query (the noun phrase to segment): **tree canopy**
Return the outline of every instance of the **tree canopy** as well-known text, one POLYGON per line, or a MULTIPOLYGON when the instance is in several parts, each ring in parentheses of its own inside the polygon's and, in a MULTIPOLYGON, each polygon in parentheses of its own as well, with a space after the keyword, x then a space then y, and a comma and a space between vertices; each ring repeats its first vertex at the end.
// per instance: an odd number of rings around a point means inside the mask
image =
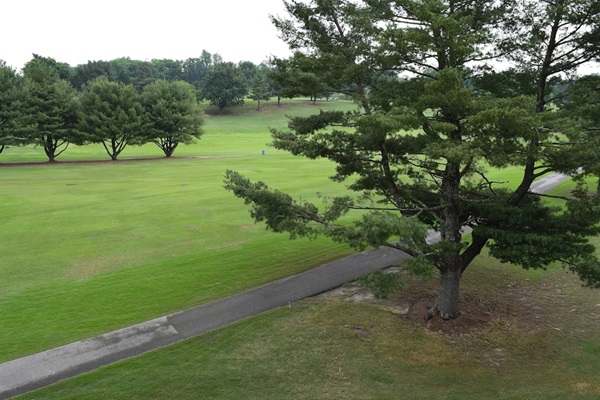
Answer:
POLYGON ((298 156, 329 159, 337 164, 334 181, 352 180, 348 187, 357 194, 332 199, 324 212, 308 202, 299 202, 261 182, 253 183, 235 171, 227 171, 225 187, 251 205, 251 216, 275 231, 310 237, 323 234, 357 248, 385 245, 413 254, 412 269, 422 273, 438 270, 440 278, 439 295, 429 314, 449 319, 460 315, 458 296, 461 276, 486 246, 493 257, 528 268, 541 268, 557 260, 577 273, 588 286, 600 287, 600 263, 586 237, 599 233, 600 206, 585 190, 575 191, 560 208, 549 207, 530 187, 536 179, 556 171, 576 172, 580 164, 573 152, 580 151, 563 128, 565 122, 548 106, 558 101, 549 96, 552 79, 598 57, 599 4, 590 0, 519 1, 515 2, 432 0, 425 1, 339 0, 317 0, 309 2, 284 1, 290 17, 272 19, 291 49, 304 55, 303 70, 315 74, 332 89, 352 96, 360 107, 356 112, 322 111, 314 116, 290 118, 288 130, 273 130, 274 146, 298 156), (515 81, 527 76, 528 92, 505 86, 495 76, 494 63, 508 58, 515 63, 515 81), (511 187, 490 179, 487 169, 491 168, 518 167, 522 172, 522 179, 511 187), (350 225, 338 222, 339 217, 358 210, 363 215, 350 225), (425 238, 428 228, 441 232, 440 243, 427 243, 425 238), (485 72, 492 84, 476 86, 485 72), (472 228, 471 237, 463 237, 463 226, 472 228))
POLYGON ((89 87, 80 97, 80 105, 78 109, 78 128, 82 135, 81 142, 86 143, 99 143, 103 145, 108 155, 115 161, 127 145, 137 145, 145 143, 148 139, 144 134, 147 127, 147 121, 138 93, 132 85, 128 85, 118 82, 111 82, 105 77, 100 77, 92 82, 89 87))
POLYGON ((195 87, 183 81, 171 81, 159 80, 148 85, 144 88, 141 98, 149 122, 146 135, 164 152, 166 157, 170 157, 180 143, 191 144, 203 134, 202 129, 203 119, 200 110, 197 105, 195 87))
POLYGON ((567 128, 571 129, 571 138, 579 144, 577 156, 584 174, 581 176, 590 175, 595 175, 598 179, 596 193, 596 197, 600 198, 600 79, 600 75, 589 75, 580 78, 568 88, 563 98, 561 98, 562 114, 567 118, 567 128))
POLYGON ((4 61, 0 60, 0 154, 6 146, 11 146, 24 144, 24 140, 18 132, 21 128, 19 122, 22 117, 21 112, 25 98, 25 95, 22 78, 17 75, 16 71, 7 65, 4 61))
POLYGON ((26 64, 23 70, 25 91, 26 95, 21 111, 20 116, 17 120, 21 127, 21 137, 25 143, 43 147, 48 160, 52 161, 66 150, 70 142, 74 138, 76 118, 75 111, 75 91, 67 80, 60 79, 58 65, 54 60, 40 57, 35 57, 26 64))
POLYGON ((244 75, 239 67, 232 63, 219 63, 209 70, 202 84, 200 91, 203 99, 208 100, 211 105, 218 107, 221 113, 225 108, 237 105, 243 104, 244 99, 248 92, 246 84, 246 80, 244 75))
POLYGON ((250 95, 249 93, 251 99, 257 101, 257 111, 261 110, 260 109, 261 100, 269 100, 271 96, 271 92, 267 78, 265 73, 259 70, 255 75, 251 82, 250 87, 250 95))

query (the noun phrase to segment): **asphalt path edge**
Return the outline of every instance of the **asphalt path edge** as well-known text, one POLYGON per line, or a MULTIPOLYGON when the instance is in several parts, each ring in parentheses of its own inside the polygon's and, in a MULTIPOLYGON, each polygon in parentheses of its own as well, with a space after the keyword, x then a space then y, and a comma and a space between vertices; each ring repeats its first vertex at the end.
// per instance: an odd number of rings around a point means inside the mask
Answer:
MULTIPOLYGON (((406 253, 387 247, 381 247, 360 253, 248 291, 196 307, 91 338, 0 364, 0 400, 26 393, 125 359, 133 357, 224 326, 229 324, 333 289, 362 276, 393 265, 409 257, 406 253)), ((552 174, 533 183, 530 190, 535 193, 545 193, 571 176, 563 174, 552 174)), ((430 232, 429 243, 439 240, 437 232, 430 232)))
POLYGON ((410 256, 406 253, 387 247, 380 247, 351 256, 257 288, 186 310, 132 326, 0 364, 0 399, 5 399, 35 390, 122 360, 142 354, 222 327, 232 323, 324 292, 340 286, 359 277, 390 266, 410 256))

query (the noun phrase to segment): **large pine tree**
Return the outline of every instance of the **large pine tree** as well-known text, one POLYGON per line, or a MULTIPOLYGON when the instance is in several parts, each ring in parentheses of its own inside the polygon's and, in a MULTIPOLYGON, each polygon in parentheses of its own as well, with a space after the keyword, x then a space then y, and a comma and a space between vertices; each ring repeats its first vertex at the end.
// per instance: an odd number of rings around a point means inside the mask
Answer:
POLYGON ((349 188, 361 195, 332 199, 329 208, 320 213, 315 205, 296 201, 261 182, 253 183, 236 172, 228 171, 225 186, 252 206, 252 216, 275 231, 308 236, 324 234, 357 247, 387 245, 412 254, 414 271, 438 270, 440 278, 439 295, 429 314, 449 319, 460 315, 458 299, 461 276, 487 244, 491 256, 529 268, 540 268, 558 259, 575 271, 589 286, 600 286, 600 265, 585 237, 599 233, 600 208, 584 191, 579 191, 559 209, 548 207, 530 187, 536 179, 556 171, 576 171, 579 165, 573 153, 577 148, 560 129, 560 119, 549 109, 553 99, 549 97, 552 77, 569 71, 598 56, 598 6, 591 0, 572 1, 522 2, 431 0, 380 1, 318 0, 285 2, 290 18, 273 20, 292 50, 303 52, 330 87, 352 96, 360 107, 355 113, 325 112, 305 118, 291 118, 288 131, 273 131, 274 146, 300 156, 328 158, 337 164, 336 181, 351 180, 349 188), (520 73, 532 73, 533 96, 518 92, 499 97, 475 84, 480 71, 488 71, 508 55, 519 56, 520 64, 515 66, 520 73), (520 168, 522 178, 516 184, 504 185, 489 178, 489 168, 520 168), (359 209, 363 215, 352 225, 337 223, 338 217, 359 209), (436 244, 425 243, 426 229, 438 230, 442 239, 436 244), (472 228, 471 237, 464 238, 462 228, 472 228), (536 24, 526 25, 534 15, 536 24))

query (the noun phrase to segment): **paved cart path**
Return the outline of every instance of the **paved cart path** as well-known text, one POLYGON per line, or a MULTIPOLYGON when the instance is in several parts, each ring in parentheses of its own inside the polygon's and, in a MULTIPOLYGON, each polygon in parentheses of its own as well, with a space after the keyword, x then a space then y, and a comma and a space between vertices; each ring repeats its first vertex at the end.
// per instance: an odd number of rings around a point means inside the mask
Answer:
POLYGON ((406 253, 383 247, 360 253, 258 288, 200 306, 84 340, 0 364, 0 399, 6 398, 33 390, 154 349, 219 328, 236 321, 330 290, 364 275, 389 266, 409 257, 406 253))
MULTIPOLYGON (((359 277, 395 264, 410 256, 406 253, 386 247, 381 247, 351 256, 267 285, 220 300, 84 340, 0 364, 0 400, 34 390, 124 359, 138 355, 221 327, 236 321, 330 290, 359 277)), ((539 193, 546 192, 569 177, 556 174, 537 181, 531 190, 539 193)), ((431 234, 427 241, 436 241, 435 235, 431 234)))

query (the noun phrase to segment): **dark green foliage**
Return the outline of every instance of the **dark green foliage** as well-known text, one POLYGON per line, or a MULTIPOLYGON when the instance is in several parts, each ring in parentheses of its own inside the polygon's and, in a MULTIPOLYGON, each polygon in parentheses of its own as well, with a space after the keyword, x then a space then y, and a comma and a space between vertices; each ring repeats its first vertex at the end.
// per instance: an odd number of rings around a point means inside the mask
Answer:
POLYGON ((473 83, 476 89, 489 93, 496 97, 513 97, 522 95, 529 96, 536 96, 536 76, 534 71, 525 70, 525 71, 511 69, 509 70, 497 72, 492 70, 486 71, 482 74, 473 78, 473 83))
POLYGON ((295 53, 291 59, 287 60, 283 60, 275 58, 272 61, 273 67, 269 72, 269 76, 275 88, 275 94, 281 98, 291 98, 299 96, 309 96, 315 103, 318 97, 326 96, 330 89, 324 80, 320 78, 317 71, 310 65, 310 60, 300 53, 295 53))
POLYGON ((588 242, 587 237, 599 235, 600 231, 600 208, 584 200, 573 199, 566 202, 564 209, 545 206, 538 196, 526 196, 518 206, 510 205, 505 202, 483 203, 473 205, 478 209, 475 213, 486 216, 485 225, 475 227, 476 233, 490 238, 490 254, 503 261, 521 265, 526 268, 542 268, 556 260, 560 260, 564 262, 575 263, 585 254, 593 254, 594 248, 588 242))
POLYGON ((53 71, 53 72, 58 78, 62 80, 69 81, 72 75, 70 66, 63 62, 58 62, 54 59, 49 57, 45 57, 37 54, 33 54, 33 58, 30 62, 41 64, 53 71))
POLYGON ((133 60, 129 58, 120 58, 111 61, 111 65, 114 72, 115 78, 116 81, 133 86, 138 92, 142 91, 143 87, 157 79, 153 64, 147 61, 133 60))
POLYGON ((375 297, 381 299, 388 299, 395 293, 401 290, 404 286, 402 281, 397 274, 380 271, 375 272, 359 278, 357 282, 361 285, 369 288, 375 297))
POLYGON ((161 80, 178 81, 183 80, 183 72, 182 61, 177 60, 163 59, 152 59, 151 62, 154 72, 155 77, 157 80, 161 80))
POLYGON ((226 187, 252 205, 252 216, 274 230, 312 236, 321 233, 356 247, 386 245, 401 249, 416 257, 414 270, 428 274, 434 265, 440 273, 440 293, 434 310, 447 319, 459 315, 458 298, 460 276, 487 244, 493 256, 530 268, 540 268, 557 259, 573 267, 589 286, 600 280, 593 267, 593 247, 587 244, 586 236, 596 234, 600 213, 596 204, 581 192, 559 209, 548 208, 530 189, 535 180, 554 171, 575 172, 587 158, 579 141, 570 140, 583 132, 577 127, 566 128, 571 118, 549 110, 548 104, 557 102, 559 75, 600 56, 597 34, 600 9, 592 0, 544 2, 525 0, 515 2, 463 1, 321 1, 309 2, 285 1, 290 19, 273 18, 275 24, 296 55, 289 60, 278 61, 276 78, 283 83, 301 72, 316 75, 328 88, 352 96, 360 107, 353 113, 322 112, 315 116, 291 118, 288 131, 273 131, 274 147, 308 158, 324 157, 336 163, 335 181, 350 179, 349 189, 358 193, 356 199, 338 202, 339 217, 358 209, 362 215, 352 224, 341 224, 311 204, 298 203, 262 183, 257 186, 232 172, 227 175, 226 187), (523 177, 510 191, 487 176, 486 165, 521 168, 523 177), (474 71, 471 62, 497 61, 502 53, 514 55, 518 68, 504 72, 493 72, 493 62, 474 71), (440 244, 424 243, 424 224, 441 233, 440 244), (473 228, 471 240, 464 244, 461 231, 464 226, 473 228))
POLYGON ((269 100, 271 96, 271 91, 266 77, 264 72, 260 71, 255 74, 255 75, 251 82, 250 87, 250 99, 257 101, 257 111, 260 110, 260 104, 261 100, 269 100))
POLYGON ((596 197, 600 200, 600 150, 600 106, 600 75, 589 75, 580 78, 569 86, 565 95, 561 100, 561 113, 567 120, 567 128, 572 141, 579 143, 577 155, 578 160, 585 173, 594 175, 598 177, 598 182, 596 190, 596 197))
POLYGON ((251 83, 257 75, 258 71, 258 67, 253 62, 249 61, 242 61, 238 63, 238 66, 244 77, 246 81, 249 87, 251 83))
POLYGON ((180 143, 191 144, 203 134, 202 129, 203 119, 200 110, 197 105, 195 88, 188 83, 181 81, 170 82, 163 80, 158 80, 146 86, 141 96, 141 100, 145 110, 149 124, 146 130, 146 136, 165 152, 165 156, 170 157, 180 143))
POLYGON ((90 84, 88 90, 81 95, 78 116, 78 129, 82 135, 81 143, 101 143, 112 160, 116 160, 127 145, 137 145, 145 143, 149 140, 144 134, 147 127, 147 121, 137 92, 132 85, 126 85, 119 82, 109 82, 106 77, 100 77, 90 84))
POLYGON ((213 55, 205 50, 203 50, 201 56, 198 58, 189 58, 182 63, 183 75, 183 80, 193 85, 199 91, 204 80, 210 69, 220 57, 217 53, 213 55))
POLYGON ((73 72, 71 78, 72 85, 79 90, 83 90, 88 82, 90 82, 101 76, 105 76, 109 81, 117 81, 117 74, 112 62, 108 61, 89 61, 85 64, 78 65, 73 68, 73 72))
POLYGON ((210 69, 203 82, 201 88, 201 92, 202 98, 208 100, 211 105, 218 107, 220 112, 229 107, 242 104, 248 92, 244 75, 238 67, 232 63, 219 63, 210 69))
POLYGON ((22 135, 26 143, 43 147, 49 161, 53 161, 67 149, 69 142, 76 138, 76 114, 75 91, 67 80, 61 79, 59 75, 60 67, 53 59, 35 57, 26 64, 23 70, 26 97, 22 109, 22 135))
POLYGON ((8 66, 4 61, 0 60, 0 154, 6 146, 18 146, 26 143, 22 130, 22 108, 26 98, 26 94, 23 83, 23 79, 16 74, 15 70, 8 66))
POLYGON ((80 90, 84 90, 84 85, 101 76, 105 77, 109 80, 133 85, 140 92, 148 84, 156 80, 184 81, 199 89, 208 71, 220 57, 218 54, 212 55, 204 49, 200 58, 189 58, 184 61, 167 59, 155 59, 148 61, 133 60, 129 58, 120 58, 108 61, 89 61, 85 64, 77 65, 71 69, 70 79, 74 87, 80 90))

